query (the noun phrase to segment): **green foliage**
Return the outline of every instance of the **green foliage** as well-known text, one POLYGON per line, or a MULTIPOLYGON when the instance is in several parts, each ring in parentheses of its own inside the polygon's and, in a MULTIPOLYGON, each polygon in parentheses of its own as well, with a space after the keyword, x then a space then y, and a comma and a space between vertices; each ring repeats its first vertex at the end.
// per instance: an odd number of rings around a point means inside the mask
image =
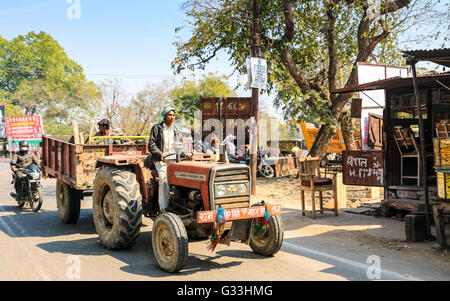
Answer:
MULTIPOLYGON (((410 1, 410 6, 387 12, 388 4, 394 0, 371 1, 383 5, 379 7, 380 16, 371 15, 366 1, 303 0, 299 1, 273 0, 260 2, 261 40, 261 51, 268 64, 268 93, 277 92, 276 105, 283 109, 286 118, 308 121, 313 121, 335 127, 340 112, 332 112, 331 107, 334 101, 329 94, 331 80, 335 81, 334 87, 339 88, 354 83, 355 79, 351 74, 358 61, 389 64, 404 64, 399 48, 398 34, 412 27, 412 19, 416 16, 430 16, 429 4, 431 0, 410 1), (286 11, 284 5, 290 1, 292 6, 294 33, 292 37, 287 34, 286 11), (284 55, 286 50, 292 59, 291 71, 284 55), (335 71, 329 69, 332 61, 336 62, 335 71), (373 50, 370 43, 375 43, 373 50)), ((235 70, 241 74, 247 74, 247 60, 250 55, 250 46, 252 42, 252 0, 199 0, 186 2, 183 7, 186 13, 188 25, 177 29, 178 34, 184 29, 189 31, 190 39, 186 41, 180 39, 174 44, 177 48, 177 54, 171 65, 175 71, 204 69, 206 64, 220 52, 225 52, 235 70)))
POLYGON ((184 119, 191 125, 193 121, 195 111, 200 111, 200 97, 225 97, 236 96, 236 93, 231 89, 227 83, 227 76, 217 76, 211 73, 207 75, 204 75, 199 81, 185 79, 176 87, 170 92, 170 96, 174 103, 177 113, 177 119, 184 119))
POLYGON ((22 113, 26 115, 35 114, 43 115, 45 128, 47 132, 55 133, 59 130, 66 133, 72 119, 77 119, 81 124, 86 117, 90 117, 99 97, 98 90, 94 83, 87 81, 83 73, 83 68, 69 58, 62 47, 48 34, 44 32, 31 32, 26 35, 21 35, 9 41, 0 37, 0 90, 6 102, 22 109, 22 113))

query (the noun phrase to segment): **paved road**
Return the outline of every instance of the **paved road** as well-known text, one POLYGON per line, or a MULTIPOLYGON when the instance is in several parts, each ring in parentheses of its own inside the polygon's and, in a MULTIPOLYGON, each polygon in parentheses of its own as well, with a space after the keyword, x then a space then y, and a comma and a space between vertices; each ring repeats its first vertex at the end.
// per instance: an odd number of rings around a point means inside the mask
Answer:
MULTIPOLYGON (((43 190, 45 200, 41 211, 35 214, 28 209, 20 210, 9 194, 13 188, 10 182, 11 177, 7 160, 0 159, 0 234, 0 280, 139 280, 188 280, 197 281, 236 280, 290 280, 369 280, 368 276, 385 280, 450 280, 450 272, 428 263, 413 258, 403 257, 388 250, 379 250, 337 245, 315 236, 295 236, 295 230, 286 225, 285 240, 282 249, 275 257, 267 258, 253 254, 248 246, 233 243, 230 247, 219 245, 215 253, 211 253, 206 249, 208 241, 194 241, 189 244, 189 257, 187 265, 180 273, 174 275, 165 273, 158 268, 153 255, 151 244, 152 220, 145 218, 141 236, 133 248, 123 251, 109 251, 100 246, 92 219, 91 206, 91 198, 83 200, 80 218, 76 225, 66 225, 61 222, 56 209, 55 192, 55 180, 45 180, 43 190), (379 273, 373 268, 381 266, 379 273)), ((285 214, 290 214, 288 209, 285 214)))

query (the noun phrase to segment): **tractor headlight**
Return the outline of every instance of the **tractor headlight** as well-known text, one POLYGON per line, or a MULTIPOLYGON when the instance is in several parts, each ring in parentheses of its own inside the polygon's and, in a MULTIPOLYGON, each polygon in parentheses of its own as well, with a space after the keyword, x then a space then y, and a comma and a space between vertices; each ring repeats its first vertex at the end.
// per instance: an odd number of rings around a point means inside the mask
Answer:
POLYGON ((226 193, 226 187, 223 185, 219 185, 218 187, 217 185, 216 191, 218 196, 224 196, 226 193))
POLYGON ((244 194, 247 193, 248 189, 247 190, 247 185, 243 184, 239 184, 237 190, 240 194, 244 194))
POLYGON ((249 193, 249 184, 247 183, 231 183, 229 184, 219 184, 215 185, 215 193, 216 197, 228 197, 239 196, 244 195, 249 193))

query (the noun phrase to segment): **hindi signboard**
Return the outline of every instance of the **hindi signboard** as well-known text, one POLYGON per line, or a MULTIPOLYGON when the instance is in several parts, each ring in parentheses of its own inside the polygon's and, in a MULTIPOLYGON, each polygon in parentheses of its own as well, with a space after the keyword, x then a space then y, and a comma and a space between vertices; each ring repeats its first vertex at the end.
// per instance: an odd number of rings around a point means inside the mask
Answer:
POLYGON ((379 151, 343 151, 343 179, 344 185, 354 185, 365 186, 384 187, 384 175, 383 152, 379 151))
POLYGON ((266 89, 267 83, 267 61, 264 59, 260 58, 252 57, 249 62, 249 82, 250 88, 265 89, 266 89))
POLYGON ((43 130, 42 119, 40 115, 29 115, 31 116, 26 116, 10 117, 5 119, 6 133, 8 141, 9 149, 12 151, 17 151, 19 142, 22 141, 28 141, 30 145, 30 151, 40 151, 40 144, 42 140, 43 130))

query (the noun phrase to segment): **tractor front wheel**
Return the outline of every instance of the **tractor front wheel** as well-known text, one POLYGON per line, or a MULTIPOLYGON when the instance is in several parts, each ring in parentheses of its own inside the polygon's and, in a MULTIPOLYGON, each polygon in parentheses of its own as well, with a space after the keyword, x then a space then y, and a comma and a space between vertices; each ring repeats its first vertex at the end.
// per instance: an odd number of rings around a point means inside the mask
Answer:
MULTIPOLYGON (((280 214, 270 217, 269 225, 269 229, 262 235, 254 238, 254 229, 252 228, 250 235, 251 235, 249 244, 254 253, 265 256, 272 256, 278 252, 281 248, 284 236, 284 228, 280 214)), ((254 223, 257 221, 255 219, 254 223)))
POLYGON ((152 232, 152 245, 154 254, 158 265, 161 269, 170 273, 174 273, 180 271, 186 263, 188 256, 188 238, 186 230, 182 221, 179 217, 171 213, 164 213, 157 217, 153 225, 152 232))

